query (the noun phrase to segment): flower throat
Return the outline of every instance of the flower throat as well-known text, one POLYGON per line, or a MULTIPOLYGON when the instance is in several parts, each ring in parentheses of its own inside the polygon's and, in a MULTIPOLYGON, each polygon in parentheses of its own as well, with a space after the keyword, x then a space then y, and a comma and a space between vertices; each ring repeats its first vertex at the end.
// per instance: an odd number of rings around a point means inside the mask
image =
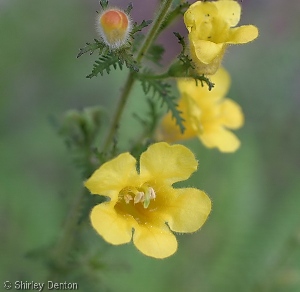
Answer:
POLYGON ((128 187, 122 190, 119 195, 121 199, 124 199, 125 203, 129 204, 131 200, 135 204, 139 203, 143 203, 143 207, 146 209, 149 207, 151 200, 155 200, 156 196, 156 194, 153 188, 146 185, 143 185, 143 186, 139 188, 133 187, 128 187))

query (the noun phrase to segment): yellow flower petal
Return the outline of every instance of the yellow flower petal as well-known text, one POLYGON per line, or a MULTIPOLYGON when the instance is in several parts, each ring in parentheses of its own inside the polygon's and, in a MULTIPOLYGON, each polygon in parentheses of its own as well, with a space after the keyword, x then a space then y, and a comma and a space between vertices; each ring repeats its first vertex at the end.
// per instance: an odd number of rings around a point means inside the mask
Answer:
POLYGON ((222 117, 222 124, 227 127, 231 129, 237 129, 241 127, 244 123, 244 118, 241 107, 235 102, 233 100, 229 99, 225 99, 223 103, 220 105, 220 109, 222 117))
POLYGON ((183 134, 181 132, 176 124, 176 122, 173 118, 171 113, 166 114, 162 120, 161 122, 161 126, 158 130, 157 137, 158 139, 163 140, 167 142, 172 142, 189 139, 194 137, 196 136, 196 132, 193 127, 191 127, 187 117, 187 106, 183 99, 181 99, 178 104, 178 108, 182 113, 182 117, 185 121, 183 123, 186 128, 183 134))
POLYGON ((192 152, 187 148, 181 145, 173 145, 171 146, 164 142, 152 144, 141 156, 140 161, 140 174, 143 180, 150 180, 155 178, 157 180, 163 180, 168 184, 172 184, 178 181, 186 180, 197 168, 197 162, 192 152))
POLYGON ((195 70, 200 74, 210 75, 215 73, 220 65, 228 44, 242 44, 254 40, 258 35, 258 31, 256 27, 251 25, 242 26, 237 28, 231 28, 237 25, 240 19, 241 11, 241 6, 237 1, 227 0, 221 1, 206 2, 198 1, 190 6, 184 15, 184 21, 189 33, 190 51, 190 55, 195 65, 195 70))
POLYGON ((135 158, 128 153, 123 153, 117 157, 103 164, 99 169, 95 171, 89 179, 85 182, 85 186, 89 189, 92 194, 98 194, 108 196, 113 200, 117 200, 117 195, 120 190, 129 185, 130 185, 138 180, 138 175, 136 169, 136 162, 135 158))
POLYGON ((214 2, 214 3, 218 10, 218 16, 229 24, 230 27, 234 27, 235 26, 239 23, 240 19, 241 12, 241 8, 240 4, 235 1, 229 0, 225 0, 227 1, 220 1, 214 2))
POLYGON ((138 249, 144 254, 156 258, 165 258, 175 253, 177 249, 177 241, 175 236, 171 232, 166 225, 162 226, 158 228, 145 223, 144 225, 139 225, 135 230, 133 236, 133 242, 138 249))
POLYGON ((251 41, 252 41, 258 37, 258 28, 252 25, 245 25, 236 28, 232 28, 230 31, 230 34, 228 40, 225 42, 228 44, 240 44, 247 43, 251 41))
POLYGON ((226 97, 225 96, 229 90, 231 82, 230 74, 229 74, 227 70, 226 70, 222 67, 220 67, 218 71, 213 75, 209 76, 210 80, 214 83, 214 86, 211 91, 210 90, 207 94, 209 98, 220 99, 224 97, 226 97))
POLYGON ((117 245, 127 243, 131 241, 132 235, 132 221, 130 218, 124 219, 124 216, 119 215, 112 206, 111 203, 103 203, 93 207, 90 217, 92 225, 97 232, 108 242, 112 244, 117 245))
POLYGON ((90 217, 92 225, 97 232, 108 242, 115 245, 127 243, 132 239, 137 248, 146 255, 157 258, 166 258, 177 251, 177 241, 166 222, 176 231, 187 232, 192 232, 198 229, 203 224, 210 210, 210 200, 203 192, 192 188, 186 189, 174 190, 171 185, 175 182, 187 179, 197 168, 197 162, 192 152, 184 146, 180 145, 171 146, 164 142, 152 144, 140 157, 140 174, 136 170, 136 160, 128 153, 122 154, 101 166, 85 184, 93 192, 110 195, 111 200, 96 206, 92 209, 90 217))
POLYGON ((216 58, 221 55, 223 55, 224 49, 224 44, 222 43, 215 43, 210 41, 192 38, 192 36, 190 36, 190 40, 191 44, 193 47, 193 51, 192 51, 196 56, 198 60, 205 64, 209 64, 210 63, 216 58))
POLYGON ((172 231, 179 232, 194 232, 202 226, 206 220, 211 210, 211 201, 207 195, 202 191, 192 188, 187 188, 183 189, 173 189, 174 196, 169 202, 168 211, 170 216, 166 220, 172 231))
POLYGON ((197 27, 205 22, 211 22, 212 18, 218 14, 218 11, 214 3, 210 2, 203 3, 200 1, 198 1, 191 5, 184 15, 184 21, 187 28, 188 28, 190 32, 192 27, 197 27))
POLYGON ((194 79, 183 78, 177 79, 177 85, 179 90, 182 95, 186 94, 192 98, 196 101, 200 99, 202 100, 206 98, 210 100, 214 100, 215 101, 221 99, 226 95, 229 90, 230 85, 231 81, 228 71, 222 67, 214 74, 209 77, 210 81, 214 83, 214 86, 210 92, 206 85, 202 86, 199 81, 197 86, 194 79))
MULTIPOLYGON (((208 87, 204 85, 203 87, 201 84, 201 82, 196 83, 194 79, 188 78, 178 78, 177 81, 177 86, 181 95, 187 95, 192 97, 196 97, 200 95, 202 95, 208 91, 208 88, 206 91, 205 86, 206 88, 208 87)), ((179 105, 180 103, 181 99, 180 101, 179 99, 179 105)))
POLYGON ((203 134, 199 135, 199 138, 206 147, 211 148, 216 147, 222 152, 232 152, 236 151, 239 147, 240 146, 240 142, 238 138, 231 132, 222 127, 217 127, 208 130, 204 130, 203 134))
POLYGON ((202 112, 201 108, 197 105, 197 101, 191 98, 187 95, 183 95, 181 100, 184 105, 186 109, 184 112, 183 118, 188 121, 188 126, 196 133, 203 130, 202 129, 201 120, 202 112))
POLYGON ((237 129, 243 125, 244 119, 242 111, 239 105, 230 99, 223 99, 228 90, 230 83, 230 77, 228 73, 224 68, 220 68, 215 75, 211 75, 211 81, 215 83, 215 86, 210 92, 207 87, 197 86, 193 79, 178 79, 178 87, 181 94, 181 97, 178 103, 178 109, 182 112, 182 116, 186 127, 186 132, 182 135, 175 123, 171 118, 171 115, 168 115, 163 118, 160 134, 162 139, 172 142, 180 140, 192 138, 198 136, 205 146, 210 148, 215 147, 219 148, 223 152, 232 152, 239 148, 240 142, 236 137, 224 128, 237 129))

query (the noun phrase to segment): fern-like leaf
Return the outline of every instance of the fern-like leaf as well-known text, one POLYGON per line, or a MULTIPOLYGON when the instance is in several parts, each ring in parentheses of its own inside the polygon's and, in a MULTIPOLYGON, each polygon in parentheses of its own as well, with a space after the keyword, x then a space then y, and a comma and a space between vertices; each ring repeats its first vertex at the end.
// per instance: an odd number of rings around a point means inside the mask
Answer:
POLYGON ((150 123, 149 126, 149 132, 151 136, 154 132, 157 125, 159 121, 160 115, 159 115, 157 107, 154 101, 153 100, 148 98, 147 101, 149 107, 149 111, 148 114, 150 123))
POLYGON ((105 51, 106 48, 107 50, 107 46, 103 43, 96 39, 93 40, 96 42, 92 43, 86 43, 86 46, 82 48, 80 48, 80 50, 77 56, 77 58, 81 57, 83 54, 88 53, 91 55, 98 49, 99 49, 99 54, 100 54, 105 51))
POLYGON ((122 69, 123 63, 118 57, 118 56, 111 54, 107 54, 109 55, 100 56, 99 60, 95 61, 95 64, 93 65, 93 69, 91 74, 87 75, 87 78, 91 78, 97 76, 99 73, 102 77, 105 71, 106 71, 107 74, 109 74, 111 70, 111 66, 113 66, 114 69, 116 69, 118 65, 120 69, 122 69))
POLYGON ((131 33, 130 33, 133 38, 134 36, 134 34, 140 31, 144 28, 151 24, 152 22, 152 20, 148 20, 148 21, 143 20, 139 25, 136 21, 133 25, 133 27, 131 33))
POLYGON ((144 90, 145 94, 152 93, 152 97, 157 97, 161 99, 162 103, 162 105, 165 104, 175 120, 177 125, 179 126, 181 133, 184 133, 185 129, 184 124, 183 126, 184 119, 180 116, 181 112, 178 109, 178 105, 176 101, 176 99, 172 94, 170 88, 171 88, 170 84, 164 82, 160 80, 154 79, 140 78, 143 90, 144 90))
POLYGON ((105 10, 107 8, 109 3, 108 0, 100 0, 100 3, 99 3, 102 9, 105 10))
POLYGON ((174 34, 178 40, 178 42, 182 47, 181 54, 183 54, 186 48, 186 46, 185 42, 184 37, 179 34, 178 32, 174 32, 174 34))
POLYGON ((87 78, 91 78, 97 76, 99 73, 102 77, 105 71, 108 75, 110 72, 112 66, 115 70, 118 67, 122 70, 124 64, 130 70, 138 72, 139 68, 137 63, 134 59, 132 54, 131 54, 125 49, 126 50, 122 50, 114 52, 109 52, 108 54, 100 56, 93 66, 93 69, 91 74, 87 75, 87 78))
POLYGON ((133 8, 133 7, 132 3, 129 3, 129 4, 125 11, 126 14, 130 14, 130 13, 133 8))
POLYGON ((204 85, 204 83, 206 83, 208 87, 209 91, 211 91, 214 86, 214 82, 213 84, 204 74, 200 75, 196 75, 198 74, 194 75, 191 75, 191 78, 194 78, 196 83, 196 85, 198 85, 198 81, 200 81, 202 88, 204 85))
POLYGON ((163 46, 155 44, 153 44, 149 49, 145 57, 149 60, 155 63, 155 64, 159 64, 162 58, 162 56, 165 50, 163 46))
POLYGON ((139 67, 136 61, 133 57, 133 56, 130 52, 126 50, 123 50, 118 52, 118 57, 121 63, 125 63, 125 66, 132 71, 138 72, 139 71, 139 67))
POLYGON ((177 65, 175 62, 174 68, 170 67, 169 74, 174 77, 187 77, 194 78, 196 82, 196 84, 199 80, 201 82, 201 86, 204 86, 204 83, 206 83, 208 87, 209 91, 210 90, 214 87, 214 83, 211 82, 204 74, 200 75, 198 75, 194 69, 195 69, 192 59, 190 59, 188 55, 185 54, 186 46, 186 44, 183 36, 176 32, 174 32, 174 34, 177 38, 178 39, 178 43, 182 46, 182 50, 181 51, 177 58, 178 58, 179 62, 177 65))

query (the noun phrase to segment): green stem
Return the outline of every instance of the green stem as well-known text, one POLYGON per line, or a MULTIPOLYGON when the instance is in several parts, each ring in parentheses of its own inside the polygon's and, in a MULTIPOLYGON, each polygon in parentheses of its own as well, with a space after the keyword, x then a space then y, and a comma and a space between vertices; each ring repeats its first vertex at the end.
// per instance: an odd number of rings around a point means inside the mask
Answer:
MULTIPOLYGON (((103 151, 107 151, 108 148, 114 136, 119 124, 123 110, 128 99, 134 83, 136 78, 134 78, 135 72, 130 72, 128 76, 121 95, 119 101, 115 115, 103 148, 103 151)), ((151 45, 157 36, 161 25, 171 5, 173 0, 165 0, 161 5, 160 9, 154 22, 145 38, 145 39, 140 49, 137 54, 137 58, 136 59, 139 64, 143 58, 151 45)))
POLYGON ((173 0, 165 0, 161 5, 160 9, 154 22, 148 33, 140 50, 137 55, 137 62, 140 62, 157 36, 158 33, 161 25, 171 5, 173 0))
MULTIPOLYGON (((71 249, 73 244, 75 233, 78 227, 78 222, 82 205, 82 201, 85 195, 85 191, 81 191, 76 198, 67 218, 60 238, 52 254, 53 264, 52 272, 47 279, 54 281, 60 277, 61 271, 68 269, 67 258, 68 253, 71 249)), ((104 150, 107 150, 115 134, 122 114, 135 80, 135 72, 130 72, 125 83, 115 115, 108 135, 104 145, 104 150)), ((157 17, 147 35, 143 44, 137 54, 137 62, 140 63, 150 46, 157 36, 161 24, 172 3, 172 0, 165 0, 161 6, 157 17)))
POLYGON ((113 138, 118 127, 121 116, 126 103, 135 80, 134 79, 134 73, 130 72, 128 76, 120 97, 118 106, 108 135, 105 142, 103 150, 104 152, 107 151, 110 144, 113 139, 113 138))
POLYGON ((145 74, 141 73, 140 75, 141 77, 149 80, 150 79, 159 80, 169 78, 170 76, 168 72, 164 72, 166 73, 158 74, 159 75, 145 74))
POLYGON ((62 232, 58 241, 53 251, 52 255, 53 263, 52 273, 48 276, 48 280, 54 281, 59 280, 61 271, 65 271, 68 267, 68 262, 67 255, 71 248, 74 238, 75 233, 78 226, 79 217, 81 213, 83 199, 86 194, 86 190, 82 190, 77 196, 75 200, 72 205, 63 227, 62 232))

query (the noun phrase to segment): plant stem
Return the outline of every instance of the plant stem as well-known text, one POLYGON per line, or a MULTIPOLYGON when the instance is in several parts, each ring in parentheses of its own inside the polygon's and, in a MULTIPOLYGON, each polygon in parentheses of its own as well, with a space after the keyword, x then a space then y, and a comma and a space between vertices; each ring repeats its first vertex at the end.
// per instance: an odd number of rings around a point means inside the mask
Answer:
POLYGON ((158 80, 169 78, 170 76, 168 72, 165 72, 165 73, 154 75, 156 74, 145 74, 141 73, 141 77, 144 78, 149 79, 147 80, 151 79, 158 80))
POLYGON ((161 25, 171 5, 173 0, 165 0, 161 5, 160 9, 154 22, 148 33, 140 50, 137 55, 137 62, 140 62, 157 36, 157 34, 159 31, 161 25))
POLYGON ((83 199, 86 194, 86 190, 81 190, 75 199, 66 219, 65 223, 62 229, 62 232, 58 241, 54 249, 52 254, 53 264, 52 270, 47 280, 56 281, 60 278, 61 271, 66 271, 68 267, 68 263, 67 256, 71 248, 74 238, 75 232, 78 226, 79 217, 81 213, 83 199))
MULTIPOLYGON (((53 252, 53 260, 54 265, 51 273, 48 278, 48 279, 53 281, 58 278, 59 278, 61 270, 68 269, 67 260, 67 255, 71 248, 74 240, 74 236, 76 231, 83 199, 85 195, 85 191, 81 191, 76 198, 67 218, 60 238, 53 252)), ((113 121, 108 135, 104 145, 104 151, 107 150, 115 134, 122 114, 135 80, 135 72, 130 72, 125 83, 113 121)), ((172 3, 172 0, 165 0, 161 6, 158 14, 144 41, 144 42, 137 54, 137 62, 140 63, 150 46, 157 36, 160 26, 172 3)))
MULTIPOLYGON (((103 148, 103 151, 107 151, 108 148, 114 136, 119 124, 123 110, 128 99, 133 86, 135 81, 134 77, 135 73, 131 71, 128 76, 121 95, 119 101, 115 115, 103 148)), ((156 18, 153 23, 140 49, 137 54, 137 58, 136 59, 139 64, 143 58, 151 45, 157 36, 161 25, 171 5, 173 0, 165 0, 161 5, 158 13, 156 18)))

